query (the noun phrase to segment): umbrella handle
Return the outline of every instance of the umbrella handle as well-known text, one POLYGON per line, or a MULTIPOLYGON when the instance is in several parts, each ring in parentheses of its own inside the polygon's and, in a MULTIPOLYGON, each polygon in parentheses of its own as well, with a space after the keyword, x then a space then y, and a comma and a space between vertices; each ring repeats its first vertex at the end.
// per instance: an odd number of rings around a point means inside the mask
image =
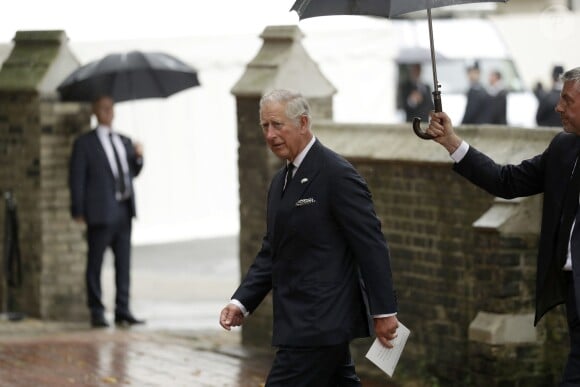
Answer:
MULTIPOLYGON (((415 117, 413 120, 413 131, 419 138, 427 140, 435 138, 421 129, 421 118, 415 117)), ((432 93, 434 102, 435 112, 442 112, 441 92, 437 90, 432 93)))

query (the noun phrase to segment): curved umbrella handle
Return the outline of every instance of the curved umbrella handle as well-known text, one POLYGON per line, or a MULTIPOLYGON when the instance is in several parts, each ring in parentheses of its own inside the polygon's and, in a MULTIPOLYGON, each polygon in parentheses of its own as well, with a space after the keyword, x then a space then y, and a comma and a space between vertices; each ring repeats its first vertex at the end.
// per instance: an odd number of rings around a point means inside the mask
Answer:
MULTIPOLYGON (((421 129, 421 120, 418 116, 413 119, 413 131, 419 138, 428 140, 435 138, 421 129)), ((434 102, 435 112, 442 112, 441 92, 437 90, 432 93, 434 102)))

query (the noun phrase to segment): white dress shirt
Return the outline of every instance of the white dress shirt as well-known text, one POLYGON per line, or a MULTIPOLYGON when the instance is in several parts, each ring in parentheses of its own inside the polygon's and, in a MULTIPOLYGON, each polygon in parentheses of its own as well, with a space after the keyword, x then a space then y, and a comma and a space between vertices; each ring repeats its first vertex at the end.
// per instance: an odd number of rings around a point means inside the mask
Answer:
POLYGON ((122 175, 124 179, 126 187, 129 187, 129 181, 128 177, 129 173, 129 168, 127 160, 127 156, 125 148, 118 134, 108 127, 100 124, 96 129, 96 132, 101 143, 104 149, 110 166, 115 178, 119 178, 119 174, 109 134, 112 134, 111 138, 120 160, 122 169, 122 175))

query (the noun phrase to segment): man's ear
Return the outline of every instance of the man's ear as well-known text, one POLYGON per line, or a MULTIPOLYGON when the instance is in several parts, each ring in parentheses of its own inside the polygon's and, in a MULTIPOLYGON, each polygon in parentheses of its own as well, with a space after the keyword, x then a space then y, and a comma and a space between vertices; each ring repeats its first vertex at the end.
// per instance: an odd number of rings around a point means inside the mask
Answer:
POLYGON ((300 128, 302 132, 304 132, 308 130, 309 122, 309 117, 305 115, 301 115, 300 118, 300 128))

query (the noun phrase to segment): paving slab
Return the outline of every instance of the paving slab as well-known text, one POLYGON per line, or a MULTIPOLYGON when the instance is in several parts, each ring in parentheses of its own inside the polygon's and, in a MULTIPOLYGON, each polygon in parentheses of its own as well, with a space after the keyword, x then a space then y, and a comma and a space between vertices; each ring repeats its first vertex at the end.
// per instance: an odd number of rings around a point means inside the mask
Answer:
MULTIPOLYGON (((273 348, 254 348, 241 345, 240 328, 226 332, 218 324, 219 313, 238 284, 240 278, 236 236, 220 238, 135 247, 133 254, 132 277, 132 309, 136 316, 148 320, 144 326, 121 328, 113 326, 103 329, 92 329, 87 321, 78 322, 44 321, 27 318, 20 321, 9 321, 0 317, 0 387, 128 386, 260 387, 265 381, 274 352, 273 348)), ((112 258, 109 253, 105 260, 102 280, 107 319, 112 320, 114 293, 112 258)), ((378 380, 363 380, 364 387, 395 387, 386 376, 378 380)))

